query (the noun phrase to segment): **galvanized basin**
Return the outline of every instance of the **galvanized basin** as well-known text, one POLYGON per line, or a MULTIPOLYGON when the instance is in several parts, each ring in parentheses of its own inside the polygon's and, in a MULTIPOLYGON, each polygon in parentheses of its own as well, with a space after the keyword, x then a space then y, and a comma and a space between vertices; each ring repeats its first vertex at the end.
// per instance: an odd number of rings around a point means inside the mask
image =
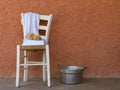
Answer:
POLYGON ((83 72, 86 68, 87 67, 75 66, 62 66, 64 67, 60 67, 61 78, 61 82, 67 84, 78 84, 82 82, 82 76, 83 72))

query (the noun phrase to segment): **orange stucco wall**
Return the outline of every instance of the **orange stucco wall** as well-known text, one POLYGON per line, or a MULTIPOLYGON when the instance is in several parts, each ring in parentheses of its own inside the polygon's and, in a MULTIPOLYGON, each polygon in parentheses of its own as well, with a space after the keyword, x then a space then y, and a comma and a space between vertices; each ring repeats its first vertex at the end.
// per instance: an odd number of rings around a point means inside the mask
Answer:
MULTIPOLYGON (((16 57, 16 45, 22 42, 22 28, 20 22, 20 13, 23 12, 27 12, 29 11, 41 14, 47 14, 51 13, 54 14, 53 23, 52 23, 50 39, 51 69, 51 76, 54 77, 58 77, 59 73, 59 72, 57 68, 57 64, 68 65, 79 65, 88 67, 84 74, 84 77, 91 77, 104 78, 109 77, 107 78, 116 77, 120 77, 120 1, 118 0, 0 0, 0 77, 15 77, 16 57)), ((31 67, 29 73, 31 78, 32 77, 38 77, 42 75, 43 74, 40 75, 39 67, 31 67)), ((34 52, 32 57, 30 53, 30 58, 33 58, 39 57, 39 52, 35 55, 34 52)))

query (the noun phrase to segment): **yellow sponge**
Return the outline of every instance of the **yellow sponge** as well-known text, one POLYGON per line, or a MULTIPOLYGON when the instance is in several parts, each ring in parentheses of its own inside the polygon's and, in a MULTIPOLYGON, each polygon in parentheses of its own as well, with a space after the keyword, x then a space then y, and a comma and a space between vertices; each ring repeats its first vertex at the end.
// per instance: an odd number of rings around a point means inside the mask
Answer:
POLYGON ((40 40, 42 38, 40 36, 34 35, 33 38, 33 40, 40 40))
POLYGON ((42 38, 40 36, 36 35, 35 35, 32 33, 31 33, 27 35, 27 38, 31 40, 40 40, 42 38))

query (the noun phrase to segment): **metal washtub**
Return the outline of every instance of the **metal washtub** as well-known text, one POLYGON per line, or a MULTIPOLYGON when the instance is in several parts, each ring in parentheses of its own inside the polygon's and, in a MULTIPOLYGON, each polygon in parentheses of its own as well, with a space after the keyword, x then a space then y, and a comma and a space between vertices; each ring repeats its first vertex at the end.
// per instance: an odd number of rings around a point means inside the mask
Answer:
POLYGON ((87 67, 75 66, 59 66, 60 71, 61 75, 61 82, 67 84, 78 84, 82 82, 82 78, 83 72, 86 68, 87 67))

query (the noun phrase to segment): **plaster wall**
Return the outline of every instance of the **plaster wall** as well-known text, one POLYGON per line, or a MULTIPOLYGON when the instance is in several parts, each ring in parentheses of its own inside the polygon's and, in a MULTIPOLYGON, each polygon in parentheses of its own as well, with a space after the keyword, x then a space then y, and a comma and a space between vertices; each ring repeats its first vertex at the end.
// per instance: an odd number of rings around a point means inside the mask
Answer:
MULTIPOLYGON (((118 0, 0 0, 0 77, 15 77, 16 61, 16 45, 22 43, 23 35, 22 31, 22 27, 20 23, 20 13, 23 12, 29 12, 29 11, 41 14, 50 14, 50 13, 54 14, 53 22, 52 24, 50 38, 50 43, 51 75, 53 77, 57 77, 59 76, 59 72, 57 66, 57 64, 68 65, 76 65, 85 66, 89 68, 84 72, 84 77, 99 78, 112 78, 114 77, 119 78, 120 76, 120 1, 118 0)), ((37 67, 30 67, 29 72, 30 76, 28 77, 39 77, 42 75, 40 71, 41 71, 41 68, 37 67)), ((36 59, 40 58, 39 53, 40 55, 39 51, 37 54, 33 53, 31 53, 29 57, 32 59, 36 59)))

